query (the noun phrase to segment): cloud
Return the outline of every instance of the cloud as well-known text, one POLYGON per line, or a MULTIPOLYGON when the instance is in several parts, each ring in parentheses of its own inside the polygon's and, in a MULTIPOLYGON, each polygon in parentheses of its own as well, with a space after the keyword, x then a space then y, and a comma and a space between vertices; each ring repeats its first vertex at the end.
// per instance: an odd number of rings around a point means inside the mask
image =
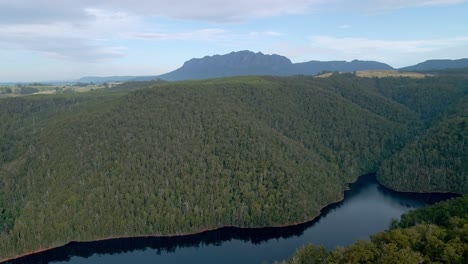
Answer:
POLYGON ((351 3, 347 3, 346 6, 360 9, 367 13, 371 13, 376 14, 383 12, 387 12, 392 10, 408 8, 438 6, 447 6, 460 4, 468 2, 468 0, 361 0, 356 2, 351 3))
POLYGON ((263 32, 254 31, 249 33, 249 36, 254 37, 260 37, 264 36, 269 37, 276 37, 283 36, 284 34, 279 32, 273 31, 269 30, 271 31, 261 31, 263 32))
POLYGON ((7 42, 0 41, 0 47, 7 49, 16 49, 34 51, 55 59, 62 59, 85 62, 94 62, 109 59, 122 58, 125 54, 126 48, 121 46, 103 46, 93 45, 88 43, 82 39, 78 38, 37 37, 33 35, 25 35, 23 36, 14 36, 7 42))
MULTIPOLYGON (((266 17, 306 13, 323 8, 362 12, 388 10, 412 7, 451 5, 464 3, 468 0, 360 0, 354 1, 336 0, 244 0, 230 1, 208 0, 184 0, 172 1, 164 0, 142 1, 118 0, 76 0, 72 1, 54 0, 0 0, 0 48, 30 50, 46 54, 51 57, 94 62, 103 59, 117 58, 125 56, 125 47, 115 42, 131 39, 176 40, 227 40, 228 32, 217 27, 221 23, 243 22, 266 17), (212 23, 207 28, 181 32, 169 32, 148 21, 154 21, 161 17, 189 21, 197 20, 212 23)), ((281 36, 281 33, 273 31, 251 31, 247 37, 270 37, 281 36)), ((230 33, 229 37, 240 39, 238 35, 230 33)), ((326 43, 327 39, 315 39, 326 43)), ((343 25, 343 29, 349 26, 343 25)))
POLYGON ((164 0, 142 1, 116 0, 104 0, 100 1, 90 0, 77 0, 73 1, 53 0, 3 0, 0 4, 0 23, 41 23, 53 21, 79 21, 87 18, 85 10, 89 8, 96 9, 122 12, 142 16, 160 16, 188 20, 199 20, 219 22, 226 22, 239 21, 251 18, 263 17, 287 14, 293 14, 302 13, 311 8, 314 8, 327 1, 321 0, 258 0, 254 1, 248 0, 227 1, 209 0, 184 0, 172 1, 164 0))
POLYGON ((163 0, 141 1, 119 0, 76 0, 72 1, 54 0, 1 0, 0 5, 0 24, 11 23, 25 23, 74 22, 79 23, 92 18, 87 10, 105 10, 112 12, 131 14, 137 16, 156 16, 173 18, 185 20, 198 20, 214 22, 229 22, 244 21, 248 19, 282 15, 306 13, 313 10, 319 10, 324 7, 340 10, 388 10, 412 7, 454 5, 468 2, 468 0, 358 0, 354 1, 336 0, 244 0, 230 1, 208 0, 181 0, 173 1, 163 0))
MULTIPOLYGON (((160 0, 152 1, 105 0, 103 1, 85 0, 65 1, 61 0, 1 0, 0 5, 0 48, 28 50, 45 54, 49 57, 94 62, 100 60, 125 56, 125 51, 120 44, 113 43, 130 39, 177 40, 223 40, 226 36, 226 31, 219 28, 208 28, 182 32, 171 32, 148 21, 158 16, 188 20, 203 20, 215 22, 228 22, 239 21, 255 17, 261 17, 302 12, 312 4, 321 2, 321 0, 265 0, 253 1, 241 0, 234 2, 223 2, 211 0, 202 0, 198 1, 182 0, 177 2, 160 0)), ((273 36, 277 32, 271 32, 256 33, 273 36)))
POLYGON ((62 21, 51 21, 47 23, 8 23, 0 24, 0 47, 6 49, 14 49, 35 51, 56 59, 64 59, 85 62, 94 62, 107 59, 124 57, 126 48, 119 45, 108 45, 106 40, 121 38, 123 33, 134 30, 140 26, 140 21, 138 17, 133 16, 120 12, 110 12, 88 8, 83 11, 86 15, 87 19, 82 21, 71 20, 66 22, 62 21))
POLYGON ((352 55, 364 55, 370 53, 384 53, 388 52, 409 53, 425 53, 437 50, 441 48, 445 48, 462 44, 468 44, 468 37, 460 37, 444 39, 416 40, 385 40, 362 38, 341 38, 326 36, 312 36, 310 38, 312 47, 330 50, 352 55))
POLYGON ((155 33, 149 32, 137 33, 133 34, 133 37, 143 39, 166 40, 205 40, 209 38, 213 38, 218 37, 223 35, 228 32, 224 29, 216 28, 207 28, 209 29, 204 29, 187 32, 182 32, 160 33, 155 33))
POLYGON ((351 26, 347 24, 345 24, 340 26, 339 25, 339 29, 347 29, 351 28, 351 26))

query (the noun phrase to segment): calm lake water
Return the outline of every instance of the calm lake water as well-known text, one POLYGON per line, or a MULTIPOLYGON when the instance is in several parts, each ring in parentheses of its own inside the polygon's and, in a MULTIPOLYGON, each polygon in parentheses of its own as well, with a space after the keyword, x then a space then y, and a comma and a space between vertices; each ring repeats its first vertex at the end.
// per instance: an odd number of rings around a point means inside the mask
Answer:
POLYGON ((366 239, 373 234, 386 229, 389 225, 392 218, 399 218, 404 212, 451 197, 450 195, 430 194, 397 193, 382 186, 377 182, 374 175, 360 176, 356 183, 350 185, 350 190, 345 192, 345 198, 342 202, 331 205, 324 209, 321 216, 312 222, 292 227, 252 229, 224 228, 195 235, 167 238, 151 238, 117 239, 98 242, 72 243, 60 248, 13 261, 11 263, 163 263, 254 263, 271 262, 288 258, 299 247, 308 243, 322 244, 328 249, 332 249, 339 245, 345 246, 360 239, 366 239))

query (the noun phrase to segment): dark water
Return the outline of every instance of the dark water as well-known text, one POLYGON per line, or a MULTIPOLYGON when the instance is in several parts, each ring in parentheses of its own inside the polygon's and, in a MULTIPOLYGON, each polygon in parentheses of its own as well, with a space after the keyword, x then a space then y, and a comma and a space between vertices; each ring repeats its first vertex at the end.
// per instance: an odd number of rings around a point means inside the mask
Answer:
POLYGON ((12 263, 260 263, 286 259, 299 247, 310 242, 324 245, 327 249, 332 249, 338 245, 345 246, 359 239, 367 239, 370 235, 386 229, 392 218, 397 218, 406 211, 449 198, 451 195, 399 193, 394 192, 378 184, 374 175, 363 176, 346 191, 344 201, 327 207, 322 212, 322 216, 314 221, 293 227, 253 229, 225 228, 196 235, 166 238, 150 238, 116 239, 98 242, 72 243, 60 248, 13 261, 12 263))

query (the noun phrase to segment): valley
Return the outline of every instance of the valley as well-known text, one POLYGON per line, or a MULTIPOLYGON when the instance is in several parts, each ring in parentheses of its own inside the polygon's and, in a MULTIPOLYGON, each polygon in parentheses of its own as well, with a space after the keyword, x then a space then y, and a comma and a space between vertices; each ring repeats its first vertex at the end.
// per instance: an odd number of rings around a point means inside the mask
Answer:
POLYGON ((309 221, 319 216, 322 207, 342 199, 344 190, 361 175, 376 172, 379 181, 393 189, 416 192, 449 192, 463 194, 468 192, 466 162, 466 112, 467 81, 464 76, 437 76, 420 79, 406 78, 363 78, 344 73, 324 78, 308 76, 281 77, 269 76, 250 76, 192 81, 131 84, 84 93, 41 95, 0 99, 0 148, 0 218, 3 224, 0 229, 0 258, 9 258, 32 251, 63 245, 70 241, 86 241, 109 237, 152 235, 172 235, 228 226, 251 227, 279 226, 309 221), (440 153, 429 157, 425 146, 428 140, 440 153), (415 160, 406 165, 400 159, 408 154, 415 160), (448 131, 454 135, 440 138, 448 131))

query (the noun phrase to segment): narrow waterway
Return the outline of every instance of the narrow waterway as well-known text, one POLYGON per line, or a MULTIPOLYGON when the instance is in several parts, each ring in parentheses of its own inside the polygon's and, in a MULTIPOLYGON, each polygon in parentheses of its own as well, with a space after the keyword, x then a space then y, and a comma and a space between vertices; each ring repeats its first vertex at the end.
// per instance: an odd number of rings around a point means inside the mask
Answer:
POLYGON ((340 245, 345 246, 360 239, 366 239, 371 235, 387 228, 392 218, 399 218, 401 214, 409 210, 449 198, 451 195, 400 193, 392 191, 380 185, 376 180, 374 175, 366 175, 350 186, 350 190, 345 192, 345 197, 343 201, 329 206, 323 210, 321 216, 315 220, 308 223, 290 227, 253 229, 224 228, 195 235, 166 238, 146 238, 116 239, 96 242, 72 243, 62 247, 13 261, 11 263, 136 263, 255 263, 270 262, 287 258, 299 247, 308 243, 323 244, 328 250, 340 245))

